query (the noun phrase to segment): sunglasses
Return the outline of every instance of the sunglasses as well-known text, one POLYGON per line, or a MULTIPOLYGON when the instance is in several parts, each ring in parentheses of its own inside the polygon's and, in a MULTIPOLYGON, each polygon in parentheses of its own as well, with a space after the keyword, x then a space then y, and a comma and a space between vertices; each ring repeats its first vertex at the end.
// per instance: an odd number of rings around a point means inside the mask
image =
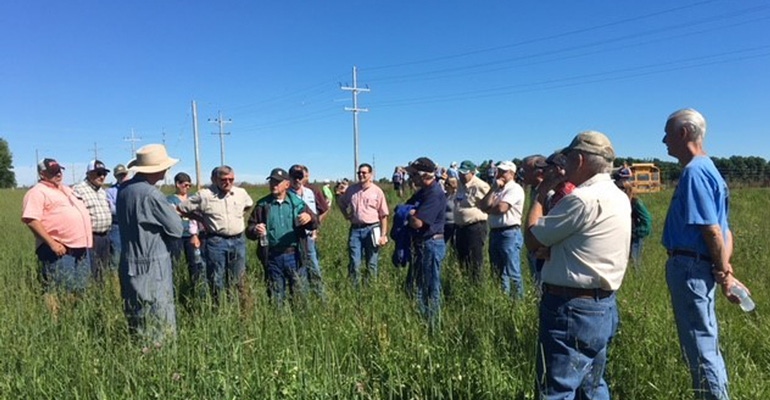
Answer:
POLYGON ((234 180, 234 178, 219 178, 220 181, 225 182, 233 182, 234 180))
POLYGON ((358 171, 357 174, 360 175, 366 175, 369 173, 366 171, 358 171))

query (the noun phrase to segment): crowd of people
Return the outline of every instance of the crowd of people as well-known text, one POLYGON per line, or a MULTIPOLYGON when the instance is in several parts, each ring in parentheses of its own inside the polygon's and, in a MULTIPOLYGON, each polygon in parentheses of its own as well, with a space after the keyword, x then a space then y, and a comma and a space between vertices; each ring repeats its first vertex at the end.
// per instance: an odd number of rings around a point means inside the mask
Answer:
MULTIPOLYGON (((105 178, 111 171, 98 159, 89 163, 84 180, 71 188, 62 184, 62 165, 46 157, 38 163, 39 182, 24 197, 22 220, 34 234, 46 304, 55 315, 60 297, 84 292, 90 281, 102 282, 110 265, 117 265, 124 310, 131 332, 160 344, 176 333, 172 263, 185 259, 196 296, 210 294, 217 303, 226 295, 236 295, 246 311, 250 305, 246 269, 246 238, 257 242, 257 257, 263 267, 268 295, 279 306, 308 287, 324 302, 327 297, 316 247, 319 229, 334 203, 348 222, 348 276, 353 287, 376 283, 379 257, 392 239, 394 264, 408 266, 404 288, 432 330, 440 328, 442 264, 449 247, 455 251, 464 276, 474 285, 483 281, 485 246, 496 285, 515 302, 525 295, 521 256, 523 250, 539 300, 539 329, 536 359, 538 399, 609 399, 611 394, 604 375, 609 347, 619 323, 617 292, 621 287, 629 260, 638 267, 645 237, 650 234, 652 219, 643 202, 634 195, 627 164, 611 176, 616 153, 608 136, 595 130, 578 133, 567 146, 548 156, 530 155, 520 163, 484 161, 482 169, 469 159, 442 169, 429 157, 421 157, 393 171, 392 183, 400 198, 410 184, 414 193, 391 213, 385 193, 374 181, 373 167, 365 163, 358 166, 356 182, 325 183, 321 189, 309 184, 310 170, 304 165, 273 169, 267 177, 270 193, 255 201, 235 183, 235 170, 223 165, 212 170, 210 186, 190 195, 191 176, 180 172, 174 177, 175 193, 165 197, 155 185, 178 160, 169 157, 163 145, 143 146, 127 166, 117 165, 112 171, 117 183, 105 190, 105 178)), ((668 151, 684 168, 665 219, 661 241, 667 252, 666 275, 679 339, 696 394, 707 399, 728 399, 727 373, 719 345, 714 299, 717 286, 732 303, 740 301, 729 289, 740 284, 730 263, 734 238, 729 226, 729 189, 703 148, 706 120, 695 110, 683 108, 666 118, 663 141, 668 151)))

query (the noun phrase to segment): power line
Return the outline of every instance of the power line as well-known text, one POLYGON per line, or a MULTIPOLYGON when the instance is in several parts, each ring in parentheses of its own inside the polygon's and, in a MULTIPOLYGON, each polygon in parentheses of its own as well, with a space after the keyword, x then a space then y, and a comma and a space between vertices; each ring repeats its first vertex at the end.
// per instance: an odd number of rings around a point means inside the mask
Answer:
MULTIPOLYGON (((368 112, 368 108, 359 108, 357 98, 359 92, 369 92, 370 90, 368 87, 364 88, 357 87, 357 70, 356 66, 353 66, 352 73, 353 85, 352 87, 346 86, 341 87, 340 89, 346 91, 350 91, 352 94, 353 107, 345 107, 344 111, 351 111, 353 114, 353 120, 354 166, 354 170, 357 172, 359 156, 359 149, 358 144, 359 140, 358 123, 358 112, 368 112)), ((354 171, 354 178, 356 176, 354 171)))
POLYGON ((209 118, 208 122, 218 124, 219 128, 219 133, 212 132, 213 135, 218 135, 220 142, 220 147, 221 165, 225 165, 225 156, 224 135, 230 135, 230 132, 224 132, 224 124, 228 123, 232 123, 232 119, 223 119, 221 110, 220 112, 219 110, 218 117, 213 119, 209 118))
POLYGON ((131 153, 130 158, 134 158, 136 153, 136 142, 143 140, 139 137, 137 137, 136 138, 134 129, 132 127, 131 132, 131 136, 129 137, 124 137, 123 140, 129 142, 130 142, 131 148, 131 153))

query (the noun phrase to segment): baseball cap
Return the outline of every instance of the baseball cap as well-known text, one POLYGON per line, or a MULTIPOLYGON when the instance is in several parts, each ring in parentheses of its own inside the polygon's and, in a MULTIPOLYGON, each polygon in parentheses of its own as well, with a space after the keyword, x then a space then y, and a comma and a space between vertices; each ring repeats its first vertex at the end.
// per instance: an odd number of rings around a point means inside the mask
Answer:
POLYGON ((50 175, 54 175, 65 169, 65 168, 58 163, 55 159, 47 158, 43 158, 45 159, 40 160, 37 166, 38 173, 45 173, 50 175))
POLYGON ((467 174, 476 170, 476 166, 472 161, 468 160, 463 160, 458 168, 458 172, 462 174, 467 174))
POLYGON ((419 157, 414 161, 407 166, 407 169, 410 169, 416 171, 433 173, 436 169, 436 164, 430 159, 426 157, 419 157))
POLYGON ((108 173, 110 172, 110 170, 106 168, 105 164, 101 161, 97 160, 92 160, 88 165, 86 169, 86 173, 92 172, 92 171, 108 173))
POLYGON ((565 154, 560 150, 550 155, 543 163, 544 165, 540 168, 544 168, 548 166, 556 166, 562 168, 566 167, 567 158, 565 154))
POLYGON ((565 154, 570 151, 577 150, 587 153, 597 155, 602 157, 609 161, 615 160, 615 152, 610 141, 607 136, 600 132, 596 131, 586 131, 577 134, 568 147, 563 150, 565 154))
POLYGON ((117 164, 113 169, 113 176, 117 178, 125 175, 129 172, 127 168, 122 164, 117 164))
POLYGON ((510 171, 515 174, 517 169, 515 164, 511 161, 502 161, 497 164, 497 167, 499 170, 510 171))
POLYGON ((287 172, 281 168, 274 168, 266 179, 269 180, 273 179, 274 180, 281 181, 288 180, 289 176, 287 172))

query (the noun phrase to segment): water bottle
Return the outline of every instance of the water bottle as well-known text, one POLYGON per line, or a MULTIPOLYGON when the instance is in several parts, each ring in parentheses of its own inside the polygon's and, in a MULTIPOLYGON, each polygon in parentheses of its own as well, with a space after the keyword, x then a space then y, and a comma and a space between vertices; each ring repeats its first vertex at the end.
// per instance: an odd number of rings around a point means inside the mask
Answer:
POLYGON ((268 238, 266 234, 264 235, 260 235, 259 238, 259 245, 262 247, 267 247, 269 243, 268 242, 268 238))
POLYGON ((755 304, 749 295, 746 289, 740 285, 736 284, 729 289, 730 294, 737 296, 740 300, 739 304, 742 310, 746 312, 749 312, 755 309, 755 304))
POLYGON ((194 261, 197 265, 201 265, 203 264, 203 260, 200 248, 195 248, 194 253, 194 261))

